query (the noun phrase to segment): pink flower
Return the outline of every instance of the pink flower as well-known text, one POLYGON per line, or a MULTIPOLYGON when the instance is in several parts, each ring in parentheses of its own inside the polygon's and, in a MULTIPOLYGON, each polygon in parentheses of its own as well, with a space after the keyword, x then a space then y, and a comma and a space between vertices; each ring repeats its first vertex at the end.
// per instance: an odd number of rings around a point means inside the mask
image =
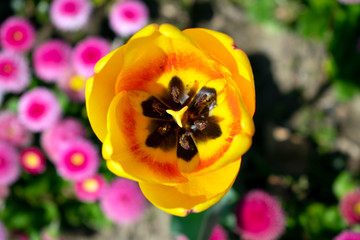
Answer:
POLYGON ((7 240, 8 238, 8 232, 6 228, 2 222, 0 220, 0 239, 3 240, 7 240))
POLYGON ((118 178, 113 181, 108 189, 100 200, 100 206, 103 212, 109 219, 118 224, 130 224, 135 222, 139 220, 144 214, 147 204, 145 199, 137 183, 127 179, 118 178))
POLYGON ((219 224, 217 224, 213 229, 210 237, 209 240, 227 240, 228 238, 228 236, 226 230, 219 224))
POLYGON ((87 78, 94 74, 94 67, 97 62, 105 55, 110 52, 110 46, 108 42, 104 39, 99 37, 88 37, 77 44, 73 52, 72 59, 76 73, 83 76, 87 78))
POLYGON ((42 147, 49 158, 51 160, 54 162, 59 158, 59 154, 60 150, 67 142, 85 137, 85 130, 81 123, 77 119, 73 118, 66 118, 57 123, 52 127, 47 129, 42 133, 40 142, 42 147))
POLYGON ((76 31, 84 27, 88 23, 92 9, 91 2, 87 0, 54 0, 50 7, 50 18, 55 27, 61 30, 66 31, 76 31))
POLYGON ((344 230, 344 231, 335 237, 334 240, 360 240, 360 234, 359 232, 355 232, 350 230, 344 230))
POLYGON ((46 162, 43 153, 37 148, 33 147, 25 149, 21 152, 20 159, 21 164, 24 170, 34 175, 39 174, 45 171, 46 167, 46 162))
POLYGON ((18 119, 17 115, 14 113, 6 110, 0 112, 0 140, 13 144, 19 147, 23 147, 27 146, 31 143, 32 139, 32 134, 22 125, 18 119))
POLYGON ((33 57, 34 70, 36 75, 40 78, 46 82, 53 82, 57 81, 60 77, 70 69, 71 50, 71 46, 61 40, 52 39, 46 42, 37 47, 34 52, 33 57))
POLYGON ((17 53, 13 52, 6 52, 0 52, 0 89, 5 92, 19 93, 26 89, 26 88, 30 83, 30 74, 28 65, 26 59, 22 56, 17 53))
POLYGON ((359 188, 345 194, 342 198, 340 202, 339 208, 340 212, 341 215, 346 222, 351 225, 353 224, 360 223, 360 188, 359 188))
POLYGON ((93 175, 97 172, 99 164, 99 156, 96 148, 93 144, 88 141, 80 139, 76 139, 78 140, 68 141, 59 152, 58 160, 57 158, 56 163, 57 170, 59 175, 68 180, 79 181, 85 178, 93 175))
POLYGON ((86 202, 93 202, 99 199, 104 193, 106 189, 106 184, 105 180, 102 175, 94 175, 96 176, 89 177, 81 180, 75 183, 74 188, 75 195, 76 195, 79 200, 86 202))
POLYGON ((19 154, 18 153, 14 146, 4 142, 0 142, 0 185, 7 186, 8 186, 15 182, 18 178, 20 174, 19 154))
POLYGON ((128 36, 136 32, 142 28, 147 25, 149 18, 149 12, 145 4, 140 1, 128 0, 126 1, 120 1, 113 5, 109 16, 110 26, 115 33, 121 36, 128 36))
POLYGON ((87 79, 87 78, 84 77, 80 75, 75 74, 72 72, 68 74, 66 74, 61 78, 60 79, 58 83, 59 88, 73 101, 76 102, 84 102, 85 100, 85 87, 87 79))
POLYGON ((61 110, 60 105, 57 98, 53 92, 45 88, 41 87, 37 87, 25 93, 20 97, 19 102, 19 119, 21 123, 30 130, 34 132, 38 132, 46 129, 52 126, 60 119, 61 115, 61 110))
POLYGON ((15 51, 24 52, 30 50, 34 44, 35 40, 35 30, 31 22, 26 19, 19 17, 12 16, 5 20, 1 26, 0 31, 1 44, 4 49, 15 51))
POLYGON ((284 232, 285 228, 285 218, 284 213, 280 205, 274 197, 265 192, 261 190, 251 190, 240 202, 238 208, 236 212, 237 218, 237 225, 239 233, 244 239, 251 240, 271 240, 276 239, 284 232))
POLYGON ((181 234, 177 236, 176 239, 177 240, 189 240, 188 237, 187 237, 184 235, 181 234))

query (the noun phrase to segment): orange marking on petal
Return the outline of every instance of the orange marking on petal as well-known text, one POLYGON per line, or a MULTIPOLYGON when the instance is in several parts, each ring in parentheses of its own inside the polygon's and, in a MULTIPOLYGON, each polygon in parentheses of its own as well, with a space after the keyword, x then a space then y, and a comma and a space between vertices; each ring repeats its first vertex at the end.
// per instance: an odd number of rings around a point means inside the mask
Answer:
MULTIPOLYGON (((178 170, 176 162, 172 163, 164 162, 159 162, 154 160, 151 155, 150 155, 142 148, 141 144, 137 143, 140 141, 136 137, 136 132, 135 128, 138 124, 136 123, 136 119, 134 118, 135 114, 135 110, 132 108, 128 108, 126 112, 125 110, 122 115, 122 119, 124 120, 124 126, 123 130, 125 134, 127 143, 131 152, 132 152, 136 159, 139 160, 140 164, 146 164, 147 167, 151 169, 155 172, 169 178, 180 177, 182 176, 178 170)), ((123 103, 126 104, 128 103, 123 103)))

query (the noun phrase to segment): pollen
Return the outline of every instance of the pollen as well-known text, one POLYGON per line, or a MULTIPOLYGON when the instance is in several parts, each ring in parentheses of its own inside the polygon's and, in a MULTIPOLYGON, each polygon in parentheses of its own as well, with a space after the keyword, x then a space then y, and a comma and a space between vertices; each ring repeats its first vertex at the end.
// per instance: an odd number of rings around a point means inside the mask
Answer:
POLYGON ((360 202, 358 202, 355 204, 354 205, 353 209, 356 215, 360 216, 360 202))
POLYGON ((83 189, 87 191, 88 192, 95 192, 99 189, 99 185, 98 181, 94 180, 96 179, 91 178, 86 180, 85 180, 82 185, 83 189))
POLYGON ((75 91, 79 91, 84 88, 85 84, 85 79, 80 76, 76 76, 72 77, 69 84, 71 89, 75 91))
POLYGON ((20 31, 16 31, 13 36, 13 39, 16 41, 21 41, 22 40, 24 36, 22 32, 20 31))
POLYGON ((25 157, 25 161, 27 166, 31 168, 35 168, 35 167, 39 166, 40 162, 39 156, 37 154, 31 153, 27 153, 25 157))
POLYGON ((74 153, 71 157, 70 159, 71 163, 75 165, 75 166, 79 166, 83 164, 85 160, 84 155, 80 153, 74 153))

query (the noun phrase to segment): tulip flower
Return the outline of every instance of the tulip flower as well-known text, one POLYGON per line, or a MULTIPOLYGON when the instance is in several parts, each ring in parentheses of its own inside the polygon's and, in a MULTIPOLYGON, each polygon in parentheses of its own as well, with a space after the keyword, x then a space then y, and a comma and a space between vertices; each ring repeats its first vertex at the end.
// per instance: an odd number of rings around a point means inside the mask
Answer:
POLYGON ((222 33, 204 29, 188 29, 181 31, 169 24, 159 26, 154 24, 146 27, 139 31, 124 45, 105 56, 97 63, 94 70, 95 74, 87 81, 86 92, 86 103, 89 120, 95 133, 103 143, 103 156, 107 161, 108 168, 117 175, 137 181, 145 197, 156 206, 174 215, 184 216, 191 212, 203 211, 221 199, 231 187, 239 171, 242 156, 250 147, 254 130, 252 118, 255 108, 255 96, 253 76, 249 61, 244 52, 236 47, 233 39, 222 33))

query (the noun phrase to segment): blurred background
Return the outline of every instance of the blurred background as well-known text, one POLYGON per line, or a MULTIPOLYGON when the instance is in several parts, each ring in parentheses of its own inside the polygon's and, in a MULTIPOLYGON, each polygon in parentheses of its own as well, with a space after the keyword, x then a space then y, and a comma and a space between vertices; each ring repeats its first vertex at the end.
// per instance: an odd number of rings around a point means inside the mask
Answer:
POLYGON ((0 239, 230 239, 268 240, 275 239, 360 239, 360 125, 360 0, 142 0, 115 1, 100 0, 5 0, 0 3, 0 189, 0 239), (254 73, 256 93, 255 134, 252 147, 244 157, 238 178, 230 192, 217 204, 205 212, 181 218, 171 216, 146 202, 136 184, 116 177, 107 170, 100 153, 101 144, 90 128, 84 103, 84 88, 87 78, 92 75, 94 65, 102 56, 125 43, 131 35, 149 23, 170 23, 179 28, 201 27, 223 32, 234 38, 236 45, 248 54, 254 73), (71 157, 80 166, 86 159, 92 167, 84 170, 85 179, 68 168, 65 156, 75 151, 82 154, 71 157), (120 206, 130 211, 123 214, 112 214, 120 206), (117 191, 119 184, 124 191, 117 191))

